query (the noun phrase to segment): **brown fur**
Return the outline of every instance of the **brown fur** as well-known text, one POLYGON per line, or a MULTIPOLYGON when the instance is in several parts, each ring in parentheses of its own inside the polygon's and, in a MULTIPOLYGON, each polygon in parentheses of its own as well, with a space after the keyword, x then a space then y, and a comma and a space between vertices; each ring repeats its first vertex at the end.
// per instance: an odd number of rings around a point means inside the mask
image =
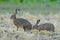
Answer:
MULTIPOLYGON (((29 30, 33 29, 32 28, 32 24, 27 20, 22 18, 16 18, 16 17, 17 11, 15 14, 11 15, 11 20, 12 18, 15 25, 17 27, 17 31, 19 27, 23 27, 24 31, 29 30)), ((17 8, 16 11, 18 10, 19 11, 17 8)))
POLYGON ((39 24, 41 25, 35 24, 33 27, 33 29, 36 29, 40 31, 41 30, 45 30, 54 32, 55 30, 55 28, 53 24, 51 23, 45 23, 43 24, 39 24))

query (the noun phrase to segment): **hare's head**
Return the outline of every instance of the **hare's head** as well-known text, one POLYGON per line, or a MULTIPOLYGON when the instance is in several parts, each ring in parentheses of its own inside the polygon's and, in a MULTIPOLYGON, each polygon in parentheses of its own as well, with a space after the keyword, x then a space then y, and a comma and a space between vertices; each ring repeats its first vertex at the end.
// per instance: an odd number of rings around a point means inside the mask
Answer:
POLYGON ((12 19, 16 19, 16 15, 11 15, 10 19, 11 18, 12 19))
POLYGON ((33 28, 33 29, 37 29, 38 27, 38 25, 34 25, 33 28))
POLYGON ((20 12, 20 9, 16 9, 14 14, 10 16, 12 17, 9 18, 14 19, 16 18, 16 14, 20 12))
POLYGON ((36 24, 33 26, 33 29, 37 29, 38 27, 38 23, 39 25, 40 20, 37 20, 36 24))

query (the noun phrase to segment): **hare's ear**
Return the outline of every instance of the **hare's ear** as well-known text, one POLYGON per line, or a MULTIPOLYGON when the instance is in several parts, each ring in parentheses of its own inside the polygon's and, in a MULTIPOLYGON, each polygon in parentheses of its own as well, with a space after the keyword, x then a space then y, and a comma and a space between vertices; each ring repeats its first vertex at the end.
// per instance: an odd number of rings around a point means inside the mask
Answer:
POLYGON ((16 9, 15 11, 20 11, 20 9, 16 9))
POLYGON ((20 12, 20 9, 16 9, 15 11, 15 15, 16 14, 20 12))
POLYGON ((20 11, 20 9, 16 9, 15 11, 20 11))
POLYGON ((40 21, 41 20, 37 20, 36 25, 38 25, 40 21))
POLYGON ((20 9, 17 10, 20 11, 20 9))

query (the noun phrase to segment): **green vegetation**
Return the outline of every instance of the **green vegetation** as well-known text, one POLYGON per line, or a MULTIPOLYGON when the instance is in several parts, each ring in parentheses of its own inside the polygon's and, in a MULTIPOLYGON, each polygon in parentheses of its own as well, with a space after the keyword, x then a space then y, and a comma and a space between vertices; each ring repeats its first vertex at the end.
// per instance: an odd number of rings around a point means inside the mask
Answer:
POLYGON ((51 3, 53 4, 54 2, 55 4, 58 3, 60 3, 60 0, 0 0, 0 4, 10 3, 15 4, 43 4, 48 3, 46 4, 51 3))

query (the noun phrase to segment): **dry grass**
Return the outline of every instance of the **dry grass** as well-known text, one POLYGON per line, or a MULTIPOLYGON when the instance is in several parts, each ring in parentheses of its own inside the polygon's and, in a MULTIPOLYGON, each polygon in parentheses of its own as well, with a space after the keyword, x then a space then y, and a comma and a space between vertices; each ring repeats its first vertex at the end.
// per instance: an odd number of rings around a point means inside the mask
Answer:
MULTIPOLYGON (((59 14, 57 17, 57 13, 55 16, 52 16, 50 15, 51 18, 50 19, 45 16, 43 18, 43 15, 39 14, 41 15, 35 16, 30 14, 26 14, 22 16, 19 16, 30 21, 32 24, 33 26, 35 24, 37 19, 40 19, 41 21, 41 25, 43 23, 50 22, 54 24, 56 29, 56 32, 52 33, 54 32, 49 32, 45 30, 41 30, 40 32, 37 30, 32 30, 32 33, 28 32, 24 32, 24 30, 20 28, 18 32, 16 29, 17 29, 16 26, 15 26, 10 18, 11 15, 10 14, 8 15, 2 15, 1 13, 0 18, 0 40, 60 40, 59 36, 60 38, 60 34, 59 31, 60 33, 59 20, 60 20, 59 17, 60 19, 59 14), (50 20, 47 20, 48 19, 50 20)), ((18 15, 17 17, 19 17, 18 15)))

